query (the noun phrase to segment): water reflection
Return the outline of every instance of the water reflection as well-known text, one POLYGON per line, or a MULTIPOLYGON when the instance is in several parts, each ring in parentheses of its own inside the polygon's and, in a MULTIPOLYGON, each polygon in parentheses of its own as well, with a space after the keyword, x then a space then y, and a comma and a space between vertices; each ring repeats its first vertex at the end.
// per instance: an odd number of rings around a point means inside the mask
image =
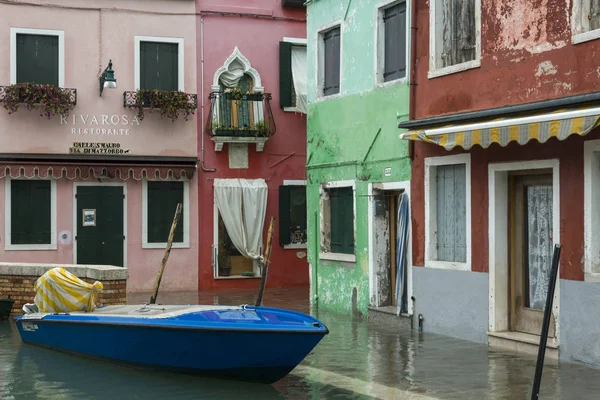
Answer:
MULTIPOLYGON (((0 399, 7 399, 172 399, 297 399, 301 400, 332 399, 468 399, 529 399, 536 357, 489 350, 486 346, 437 335, 395 328, 367 322, 360 318, 340 315, 320 310, 313 310, 313 314, 327 325, 331 331, 301 365, 273 386, 122 367, 22 344, 12 322, 0 322, 0 399)), ((541 399, 597 399, 600 391, 600 371, 577 365, 564 364, 560 366, 549 364, 544 369, 541 399)), ((253 304, 255 291, 236 290, 225 292, 161 293, 159 303, 182 304, 253 304)), ((309 313, 308 288, 266 289, 264 305, 289 308, 309 313)), ((129 295, 128 303, 147 303, 150 294, 129 295)))

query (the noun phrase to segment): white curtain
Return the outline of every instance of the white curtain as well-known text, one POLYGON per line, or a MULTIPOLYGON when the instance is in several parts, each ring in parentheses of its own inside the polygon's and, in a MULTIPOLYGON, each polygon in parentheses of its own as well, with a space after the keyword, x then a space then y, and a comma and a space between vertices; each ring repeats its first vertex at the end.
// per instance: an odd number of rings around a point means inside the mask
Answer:
POLYGON ((262 261, 261 249, 268 191, 267 185, 263 179, 248 180, 244 179, 215 179, 214 185, 215 201, 224 223, 228 234, 235 246, 241 254, 250 259, 262 261))
POLYGON ((221 83, 228 88, 236 88, 240 80, 244 75, 244 68, 235 61, 229 66, 228 70, 222 73, 219 78, 221 83))
POLYGON ((305 46, 292 46, 291 58, 292 60, 292 74, 295 92, 296 94, 296 107, 297 111, 306 114, 307 112, 307 50, 305 46))

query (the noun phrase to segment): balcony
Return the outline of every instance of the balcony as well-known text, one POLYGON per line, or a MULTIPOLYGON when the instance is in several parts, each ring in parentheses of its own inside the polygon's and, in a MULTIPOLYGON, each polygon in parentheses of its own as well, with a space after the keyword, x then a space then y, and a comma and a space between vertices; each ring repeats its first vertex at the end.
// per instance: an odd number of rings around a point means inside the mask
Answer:
POLYGON ((215 144, 215 151, 221 151, 224 143, 255 143, 257 152, 263 151, 266 142, 275 133, 276 127, 270 105, 271 93, 240 93, 236 91, 231 92, 212 92, 209 97, 211 105, 206 123, 205 130, 215 144))
POLYGON ((175 91, 145 90, 141 91, 125 91, 123 94, 123 106, 127 108, 137 108, 140 121, 144 116, 144 109, 158 110, 162 117, 171 118, 174 122, 178 117, 180 113, 187 122, 189 115, 194 113, 198 105, 197 94, 191 94, 175 91))

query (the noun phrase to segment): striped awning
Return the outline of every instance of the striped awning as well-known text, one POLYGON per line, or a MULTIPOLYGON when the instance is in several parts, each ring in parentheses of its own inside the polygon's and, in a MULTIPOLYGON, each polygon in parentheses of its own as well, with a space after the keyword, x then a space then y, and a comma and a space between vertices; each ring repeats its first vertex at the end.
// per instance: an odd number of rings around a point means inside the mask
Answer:
POLYGON ((564 109, 542 114, 504 118, 500 118, 492 120, 467 124, 439 126, 410 130, 399 135, 401 139, 427 142, 439 145, 448 150, 458 147, 468 150, 475 145, 479 145, 484 148, 488 148, 493 143, 497 143, 503 147, 512 142, 516 142, 523 145, 532 140, 536 140, 541 143, 545 143, 548 139, 555 137, 559 140, 564 140, 571 135, 586 135, 596 127, 600 126, 600 107, 592 107, 572 109, 564 109))

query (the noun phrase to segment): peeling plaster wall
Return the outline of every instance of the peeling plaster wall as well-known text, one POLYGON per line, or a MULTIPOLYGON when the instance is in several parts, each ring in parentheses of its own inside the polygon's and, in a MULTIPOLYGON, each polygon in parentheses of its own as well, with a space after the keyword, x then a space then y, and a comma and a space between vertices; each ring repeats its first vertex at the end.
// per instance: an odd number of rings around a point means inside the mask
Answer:
POLYGON ((343 313, 358 312, 366 316, 369 303, 368 224, 368 182, 394 182, 410 180, 410 161, 407 156, 407 142, 399 140, 397 124, 408 117, 408 83, 400 83, 380 89, 375 84, 375 31, 376 11, 381 1, 364 0, 351 2, 346 19, 342 27, 341 97, 315 102, 317 42, 318 32, 321 27, 343 19, 349 2, 345 0, 321 0, 308 4, 308 93, 307 152, 309 159, 307 170, 308 244, 308 260, 312 267, 312 294, 319 307, 343 313), (321 238, 320 225, 320 187, 321 183, 353 179, 356 183, 356 264, 322 260, 318 258, 321 238), (384 168, 391 168, 391 176, 384 176, 384 168), (380 127, 381 131, 374 141, 380 127))
POLYGON ((571 18, 572 0, 482 0, 481 25, 481 67, 431 79, 427 77, 429 66, 429 7, 432 1, 417 1, 417 44, 416 75, 417 92, 416 97, 416 119, 451 113, 490 108, 579 94, 597 90, 600 83, 600 41, 594 40, 574 45, 571 41, 571 18))

